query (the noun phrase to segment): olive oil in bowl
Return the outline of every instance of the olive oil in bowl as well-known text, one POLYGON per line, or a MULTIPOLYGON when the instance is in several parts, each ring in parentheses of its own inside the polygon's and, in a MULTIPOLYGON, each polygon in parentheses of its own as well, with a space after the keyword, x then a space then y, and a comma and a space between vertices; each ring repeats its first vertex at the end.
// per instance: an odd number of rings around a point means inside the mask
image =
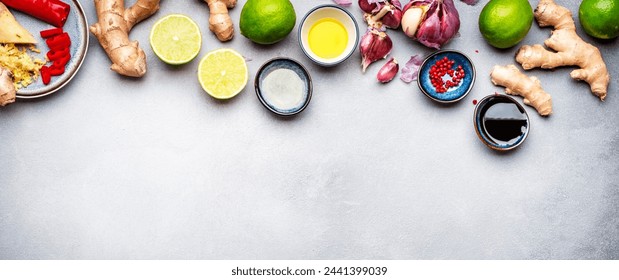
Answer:
POLYGON ((314 23, 310 29, 308 37, 308 41, 311 51, 321 58, 330 59, 340 56, 345 50, 348 44, 348 32, 342 23, 333 18, 323 18, 314 23))
POLYGON ((336 5, 328 4, 317 6, 309 11, 302 20, 298 33, 298 41, 301 48, 305 55, 313 62, 321 66, 330 67, 337 65, 348 59, 353 54, 359 43, 359 35, 358 26, 353 16, 346 10, 336 5))

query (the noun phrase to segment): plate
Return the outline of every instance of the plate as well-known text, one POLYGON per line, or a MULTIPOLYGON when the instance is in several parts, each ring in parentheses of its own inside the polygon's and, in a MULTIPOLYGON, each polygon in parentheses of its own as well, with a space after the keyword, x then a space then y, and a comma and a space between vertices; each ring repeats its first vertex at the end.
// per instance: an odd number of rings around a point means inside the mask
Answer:
POLYGON ((453 50, 442 50, 434 53, 428 56, 422 64, 418 73, 418 85, 420 89, 428 98, 441 103, 451 103, 456 102, 464 98, 470 91, 474 85, 476 72, 473 63, 467 56, 460 52, 453 50), (430 69, 435 63, 446 57, 451 61, 454 61, 453 69, 459 65, 464 69, 466 75, 457 86, 452 87, 443 93, 438 93, 432 84, 430 77, 430 69))
MULTIPOLYGON (((71 60, 67 63, 64 74, 57 76, 53 76, 49 85, 44 85, 40 77, 33 83, 28 86, 17 91, 16 97, 22 99, 32 99, 42 97, 54 93, 70 82, 72 78, 76 75, 85 58, 88 46, 88 24, 82 7, 77 0, 64 1, 71 6, 69 15, 65 24, 62 29, 68 33, 71 39, 70 54, 71 52, 71 60)), ((31 33, 37 40, 36 48, 40 50, 41 54, 34 54, 35 57, 44 59, 46 54, 49 50, 43 38, 41 38, 39 32, 43 30, 50 29, 56 27, 16 10, 9 8, 19 23, 31 33)))
POLYGON ((280 116, 293 116, 303 111, 308 106, 312 96, 312 80, 308 71, 298 62, 289 58, 278 57, 270 60, 263 64, 256 74, 254 86, 258 98, 265 108, 274 113, 280 116), (300 78, 303 85, 303 89, 302 96, 298 104, 288 108, 283 108, 279 106, 272 100, 268 96, 264 91, 263 86, 265 79, 269 74, 278 69, 287 69, 292 71, 300 78))

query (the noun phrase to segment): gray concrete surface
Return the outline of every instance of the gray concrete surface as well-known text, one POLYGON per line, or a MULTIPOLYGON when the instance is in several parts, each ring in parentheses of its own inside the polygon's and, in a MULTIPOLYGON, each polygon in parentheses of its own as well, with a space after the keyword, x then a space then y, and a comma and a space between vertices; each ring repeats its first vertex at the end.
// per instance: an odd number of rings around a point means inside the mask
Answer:
MULTIPOLYGON (((299 49, 294 33, 276 46, 254 45, 237 32, 234 41, 220 44, 208 30, 208 8, 201 0, 163 1, 159 13, 137 26, 130 37, 139 40, 148 55, 148 74, 142 79, 123 78, 109 70, 110 62, 93 36, 85 63, 77 76, 63 91, 33 102, 22 102, 0 109, 0 259, 480 259, 619 259, 619 65, 619 41, 597 42, 613 76, 606 103, 591 95, 586 84, 569 79, 570 66, 552 71, 530 70, 553 96, 555 115, 543 119, 527 106, 533 127, 527 142, 513 153, 500 154, 487 149, 477 138, 472 126, 473 100, 503 90, 492 85, 488 76, 492 65, 514 63, 515 48, 499 52, 485 43, 477 29, 477 17, 485 1, 472 8, 456 0, 462 22, 461 35, 445 47, 466 52, 473 60, 479 73, 475 88, 466 99, 452 106, 440 106, 426 98, 415 85, 396 80, 384 86, 375 82, 375 75, 382 63, 374 64, 362 75, 358 52, 341 66, 325 69, 312 64, 299 49), (190 15, 202 28, 204 45, 199 57, 216 48, 232 47, 249 58, 250 83, 240 95, 226 103, 213 100, 202 91, 195 76, 199 58, 182 67, 166 66, 155 57, 147 41, 150 28, 157 19, 174 12, 190 15), (263 62, 275 56, 288 56, 303 62, 314 77, 314 97, 308 109, 294 119, 280 119, 265 109, 256 98, 252 85, 254 74, 263 62)), ((412 55, 432 52, 398 32, 390 32, 395 44, 393 55, 403 63, 412 55)), ((534 25, 522 44, 542 43, 551 31, 534 25)), ((312 6, 332 1, 294 1, 298 21, 312 6)), ((92 1, 82 1, 90 24, 96 19, 92 1)), ((558 1, 576 12, 580 1, 558 1)), ((230 12, 236 24, 244 1, 230 12)), ((361 13, 356 4, 350 9, 361 24, 361 13)), ((592 41, 578 25, 578 33, 592 41)))

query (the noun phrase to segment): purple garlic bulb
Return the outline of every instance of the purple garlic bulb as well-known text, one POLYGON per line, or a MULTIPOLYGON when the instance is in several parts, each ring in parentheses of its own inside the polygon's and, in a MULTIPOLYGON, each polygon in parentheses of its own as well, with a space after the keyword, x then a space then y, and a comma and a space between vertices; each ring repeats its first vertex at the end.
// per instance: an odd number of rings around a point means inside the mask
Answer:
POLYGON ((418 41, 424 45, 433 48, 439 49, 450 40, 458 33, 460 25, 459 15, 457 10, 454 5, 453 0, 413 0, 403 8, 404 13, 402 19, 402 28, 406 35, 418 41))

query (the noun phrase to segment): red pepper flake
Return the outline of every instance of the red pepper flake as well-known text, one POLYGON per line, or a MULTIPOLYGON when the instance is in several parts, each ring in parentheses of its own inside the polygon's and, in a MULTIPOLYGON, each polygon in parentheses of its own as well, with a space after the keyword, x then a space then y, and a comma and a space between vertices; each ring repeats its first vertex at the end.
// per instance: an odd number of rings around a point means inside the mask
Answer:
POLYGON ((50 50, 59 50, 64 49, 70 47, 71 43, 71 41, 69 35, 65 32, 60 34, 46 40, 46 44, 49 46, 50 50))
POLYGON ((41 75, 43 84, 46 85, 48 85, 49 84, 51 80, 51 76, 50 69, 46 66, 42 66, 40 70, 41 75))
POLYGON ((63 67, 57 67, 51 66, 53 67, 49 68, 49 74, 53 76, 59 76, 63 74, 65 70, 65 68, 63 67))
POLYGON ((54 61, 61 58, 66 56, 70 56, 69 49, 67 48, 60 50, 51 50, 47 53, 47 57, 50 61, 54 61))
POLYGON ((54 60, 52 66, 49 68, 55 69, 53 68, 58 68, 58 69, 62 68, 64 73, 64 69, 66 65, 70 60, 70 56, 68 55, 65 56, 60 58, 56 60, 54 60))
POLYGON ((454 70, 455 60, 449 60, 446 56, 436 61, 431 67, 429 73, 431 82, 435 89, 437 93, 443 93, 447 92, 450 88, 459 86, 462 80, 466 75, 464 70, 460 64, 454 70), (445 76, 448 76, 446 81, 445 76))
POLYGON ((479 53, 479 50, 475 50, 475 53, 479 53))
POLYGON ((49 38, 54 36, 59 35, 63 33, 63 29, 61 28, 51 28, 53 29, 44 30, 40 32, 41 37, 44 38, 49 38))

